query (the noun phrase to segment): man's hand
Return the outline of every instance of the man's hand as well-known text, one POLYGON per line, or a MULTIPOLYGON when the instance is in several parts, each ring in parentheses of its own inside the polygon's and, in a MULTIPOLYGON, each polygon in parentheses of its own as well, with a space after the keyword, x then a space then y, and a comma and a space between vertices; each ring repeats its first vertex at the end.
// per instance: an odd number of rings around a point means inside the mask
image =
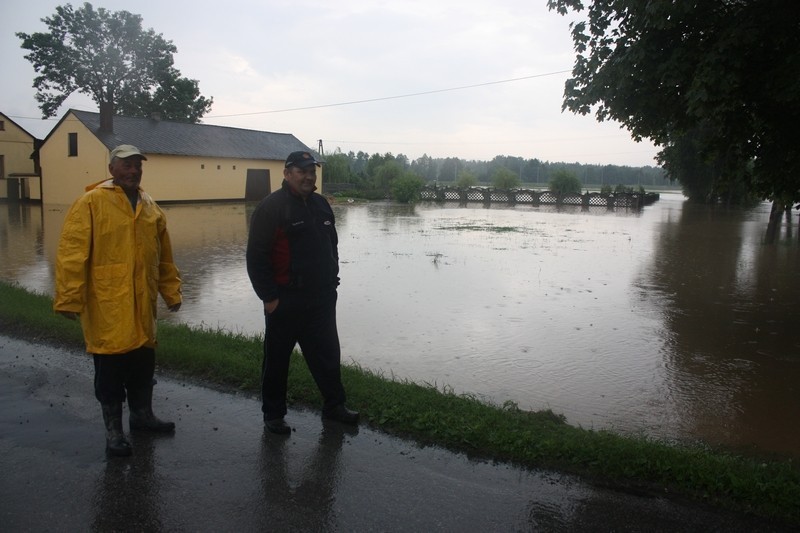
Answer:
POLYGON ((279 301, 277 298, 273 300, 268 302, 264 301, 264 309, 267 314, 270 314, 278 307, 279 301))
POLYGON ((57 313, 66 318, 70 320, 76 320, 79 318, 79 314, 75 312, 67 311, 57 311, 57 313))

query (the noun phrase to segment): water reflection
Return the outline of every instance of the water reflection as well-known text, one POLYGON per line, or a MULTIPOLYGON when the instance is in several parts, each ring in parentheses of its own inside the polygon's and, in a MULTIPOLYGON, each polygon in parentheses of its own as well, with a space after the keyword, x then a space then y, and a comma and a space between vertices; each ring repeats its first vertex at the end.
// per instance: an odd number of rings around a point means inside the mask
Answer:
POLYGON ((318 443, 309 457, 297 458, 302 464, 296 468, 288 449, 289 439, 264 432, 260 459, 260 474, 263 491, 263 503, 257 507, 264 513, 262 523, 267 530, 328 531, 337 530, 334 509, 336 489, 340 476, 340 456, 346 432, 357 433, 357 428, 347 429, 336 423, 324 422, 318 443))
POLYGON ((763 230, 763 220, 746 211, 685 205, 677 220, 662 223, 653 260, 641 282, 642 297, 651 301, 662 313, 669 338, 668 348, 663 353, 663 361, 669 376, 670 398, 681 413, 685 433, 695 435, 709 442, 734 442, 741 447, 765 448, 783 452, 797 452, 800 448, 800 433, 795 422, 800 416, 797 388, 800 332, 792 323, 800 301, 800 286, 797 282, 798 246, 759 246, 757 237, 763 230), (787 431, 775 432, 774 427, 786 427, 787 431))
MULTIPOLYGON (((16 280, 25 286, 35 288, 41 292, 48 292, 51 281, 45 239, 48 234, 41 206, 15 203, 0 204, 0 266, 3 278, 16 280)), ((63 218, 58 224, 59 229, 63 218)))
POLYGON ((146 435, 137 437, 133 443, 135 447, 135 455, 130 459, 121 460, 112 458, 107 461, 102 477, 98 480, 92 504, 95 511, 92 530, 101 532, 112 531, 141 531, 156 532, 164 529, 161 516, 164 512, 160 495, 160 483, 154 467, 154 441, 157 437, 146 435))
MULTIPOLYGON (((452 205, 334 204, 340 240, 341 278, 338 313, 344 360, 393 376, 474 394, 497 403, 512 401, 526 409, 552 408, 574 424, 674 439, 701 439, 713 443, 800 455, 800 393, 800 333, 794 324, 800 310, 799 243, 787 223, 777 246, 761 246, 770 206, 749 210, 714 210, 685 204, 679 195, 667 195, 642 211, 606 208, 452 205)), ((177 262, 183 274, 185 304, 178 314, 161 309, 162 319, 256 335, 263 334, 263 314, 246 275, 244 259, 251 204, 165 206, 177 262)), ((52 293, 52 263, 67 206, 0 206, 0 276, 37 291, 52 293)))

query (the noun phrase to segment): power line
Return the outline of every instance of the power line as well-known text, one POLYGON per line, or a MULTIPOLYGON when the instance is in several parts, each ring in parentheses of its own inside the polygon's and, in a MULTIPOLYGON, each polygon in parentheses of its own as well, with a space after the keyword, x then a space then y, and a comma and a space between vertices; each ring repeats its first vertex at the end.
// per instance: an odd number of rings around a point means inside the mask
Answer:
MULTIPOLYGON (((455 87, 390 96, 335 103, 293 108, 223 115, 210 115, 202 117, 204 119, 224 118, 289 112, 352 105, 397 99, 408 98, 487 86, 521 81, 538 78, 558 75, 571 72, 571 70, 562 70, 547 73, 481 83, 455 87)), ((31 120, 37 120, 37 117, 28 117, 7 115, 12 118, 31 120)), ((58 121, 58 118, 47 118, 46 120, 58 121)))
POLYGON ((571 70, 564 70, 547 73, 482 83, 420 92, 407 94, 351 101, 294 108, 224 115, 207 116, 202 118, 225 118, 243 116, 289 112, 315 109, 344 106, 381 101, 421 96, 487 86, 514 82, 537 78, 562 74, 571 72, 571 70))
POLYGON ((628 137, 628 133, 623 132, 619 133, 574 137, 554 137, 529 139, 502 139, 467 141, 462 140, 433 142, 429 141, 387 141, 365 140, 326 139, 325 142, 332 143, 355 144, 376 144, 380 145, 387 144, 414 145, 444 145, 455 144, 459 145, 470 144, 478 144, 482 145, 491 144, 524 143, 552 143, 565 142, 584 141, 596 139, 606 139, 622 137, 628 137))

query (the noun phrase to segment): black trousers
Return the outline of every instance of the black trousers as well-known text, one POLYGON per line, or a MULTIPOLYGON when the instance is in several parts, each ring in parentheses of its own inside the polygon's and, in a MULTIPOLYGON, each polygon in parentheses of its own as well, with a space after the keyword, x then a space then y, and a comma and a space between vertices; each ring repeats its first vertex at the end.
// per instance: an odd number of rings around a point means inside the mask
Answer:
POLYGON ((323 411, 327 411, 345 402, 345 393, 341 380, 340 365, 341 353, 336 321, 336 310, 337 292, 332 289, 321 293, 304 290, 288 290, 279 295, 279 305, 273 313, 265 316, 266 326, 262 372, 262 411, 267 419, 282 418, 287 413, 286 398, 290 357, 295 345, 299 345, 307 365, 324 399, 323 411))
POLYGON ((94 377, 95 396, 101 404, 124 402, 126 398, 126 390, 142 390, 152 386, 155 368, 155 349, 146 347, 141 347, 128 353, 110 355, 94 354, 95 378, 94 377))

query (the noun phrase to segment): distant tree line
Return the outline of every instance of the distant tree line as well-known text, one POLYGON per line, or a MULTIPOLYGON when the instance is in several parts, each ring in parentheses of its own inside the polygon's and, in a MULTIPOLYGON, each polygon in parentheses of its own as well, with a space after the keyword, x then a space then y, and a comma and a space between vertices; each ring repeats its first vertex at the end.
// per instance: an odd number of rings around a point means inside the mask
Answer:
POLYGON ((344 153, 337 149, 334 153, 323 155, 325 161, 324 174, 326 184, 349 184, 353 190, 370 191, 377 196, 392 192, 392 184, 415 178, 422 184, 434 184, 464 187, 478 185, 506 188, 533 186, 546 187, 553 178, 566 173, 571 175, 585 188, 626 186, 630 188, 645 188, 672 186, 663 169, 650 166, 640 167, 554 162, 511 156, 496 156, 490 161, 466 160, 454 157, 435 158, 425 155, 413 160, 402 154, 381 153, 369 154, 362 151, 344 153))

